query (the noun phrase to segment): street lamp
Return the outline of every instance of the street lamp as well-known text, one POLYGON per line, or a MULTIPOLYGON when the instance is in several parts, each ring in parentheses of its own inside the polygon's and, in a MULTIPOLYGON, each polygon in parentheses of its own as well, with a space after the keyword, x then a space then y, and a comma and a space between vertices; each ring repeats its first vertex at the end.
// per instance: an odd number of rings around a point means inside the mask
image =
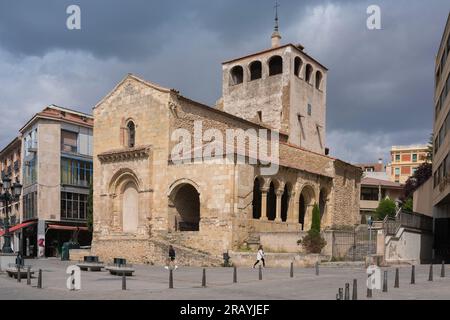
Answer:
POLYGON ((13 201, 17 201, 21 194, 22 189, 22 185, 17 181, 11 185, 11 180, 8 176, 2 179, 4 183, 0 183, 0 201, 4 204, 6 216, 4 222, 4 231, 5 229, 4 238, 4 242, 2 250, 3 253, 13 253, 11 246, 11 236, 9 230, 9 206, 13 201))

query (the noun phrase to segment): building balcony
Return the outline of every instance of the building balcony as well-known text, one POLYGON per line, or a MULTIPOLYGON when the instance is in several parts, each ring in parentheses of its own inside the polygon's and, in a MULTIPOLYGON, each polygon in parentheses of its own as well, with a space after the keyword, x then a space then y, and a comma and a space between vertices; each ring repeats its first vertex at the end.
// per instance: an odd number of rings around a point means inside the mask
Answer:
POLYGON ((37 141, 29 141, 26 146, 27 151, 33 153, 37 152, 37 141))
POLYGON ((20 161, 18 160, 17 159, 14 163, 14 171, 17 173, 20 169, 20 161))
POLYGON ((78 149, 76 145, 62 144, 61 146, 61 150, 62 152, 73 153, 78 153, 78 149))
POLYGON ((379 205, 379 201, 377 200, 360 200, 360 209, 363 210, 373 210, 377 209, 379 205))

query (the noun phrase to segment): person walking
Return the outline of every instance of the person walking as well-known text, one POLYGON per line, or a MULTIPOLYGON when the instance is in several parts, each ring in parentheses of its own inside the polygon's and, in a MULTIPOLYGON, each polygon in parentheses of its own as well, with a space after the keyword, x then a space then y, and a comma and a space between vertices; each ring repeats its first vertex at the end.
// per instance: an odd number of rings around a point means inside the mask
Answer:
POLYGON ((172 245, 170 245, 169 248, 168 255, 169 253, 168 264, 165 268, 168 269, 177 269, 178 267, 175 263, 176 253, 172 245))
POLYGON ((262 262, 264 269, 265 267, 265 258, 264 260, 265 255, 262 244, 261 246, 260 244, 257 254, 257 260, 253 266, 254 269, 258 263, 262 262))

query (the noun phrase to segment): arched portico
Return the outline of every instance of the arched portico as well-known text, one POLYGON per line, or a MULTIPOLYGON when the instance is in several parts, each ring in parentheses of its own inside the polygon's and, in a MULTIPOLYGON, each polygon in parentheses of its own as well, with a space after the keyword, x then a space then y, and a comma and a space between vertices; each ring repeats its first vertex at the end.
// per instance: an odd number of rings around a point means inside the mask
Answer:
POLYGON ((312 210, 314 205, 316 201, 315 192, 313 187, 309 185, 305 185, 301 190, 299 198, 299 222, 302 226, 302 230, 309 230, 311 225, 312 217, 312 210))
POLYGON ((184 232, 189 231, 200 231, 200 221, 201 217, 200 213, 201 209, 200 200, 200 195, 198 187, 195 183, 189 180, 181 180, 172 185, 169 191, 169 230, 184 232))

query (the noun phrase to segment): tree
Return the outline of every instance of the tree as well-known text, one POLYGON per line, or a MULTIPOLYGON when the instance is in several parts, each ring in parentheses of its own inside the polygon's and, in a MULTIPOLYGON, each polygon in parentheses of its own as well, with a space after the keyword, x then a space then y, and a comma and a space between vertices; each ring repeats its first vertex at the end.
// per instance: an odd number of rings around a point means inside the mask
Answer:
POLYGON ((413 211, 413 200, 412 198, 408 198, 404 203, 402 206, 402 209, 403 211, 412 213, 413 211))
POLYGON ((311 229, 305 237, 297 243, 301 243, 307 252, 307 253, 320 254, 322 250, 326 245, 327 243, 318 230, 311 229))
POLYGON ((428 144, 427 157, 427 161, 432 162, 433 158, 434 150, 434 134, 432 133, 429 140, 428 144))
POLYGON ((396 213, 396 205, 394 201, 388 198, 385 199, 380 201, 379 205, 375 212, 379 220, 383 220, 387 216, 391 217, 395 217, 396 213))
POLYGON ((88 201, 87 206, 87 224, 89 231, 89 232, 93 232, 93 187, 92 182, 89 189, 88 201))
POLYGON ((427 181, 432 175, 432 164, 427 162, 420 165, 412 176, 409 178, 405 184, 404 189, 404 196, 403 194, 404 199, 408 199, 412 197, 413 193, 427 181))
POLYGON ((321 226, 321 222, 320 211, 318 204, 316 203, 313 208, 312 215, 312 219, 311 228, 307 235, 303 239, 299 240, 299 244, 301 243, 305 250, 309 253, 319 254, 326 245, 327 243, 320 233, 321 226))
POLYGON ((320 210, 318 204, 316 203, 313 208, 312 215, 312 221, 311 230, 316 230, 314 231, 320 232, 321 228, 321 223, 320 210))

